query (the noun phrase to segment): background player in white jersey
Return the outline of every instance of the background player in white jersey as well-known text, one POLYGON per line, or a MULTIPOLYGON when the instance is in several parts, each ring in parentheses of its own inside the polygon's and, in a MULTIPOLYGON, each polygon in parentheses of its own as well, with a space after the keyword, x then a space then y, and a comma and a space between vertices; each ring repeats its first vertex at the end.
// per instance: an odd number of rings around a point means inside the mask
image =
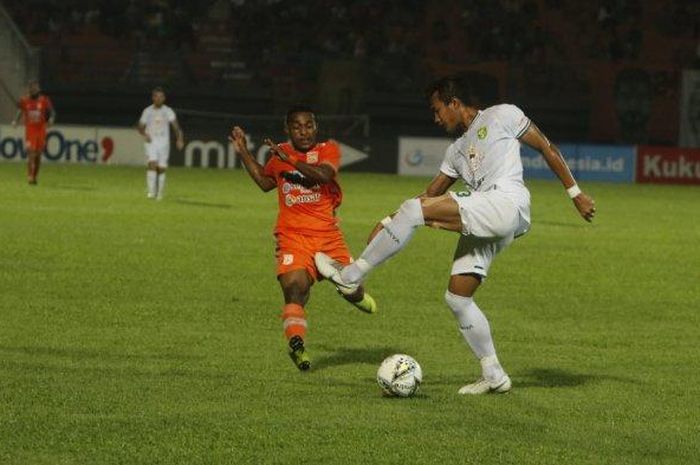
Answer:
POLYGON ((164 104, 166 98, 164 90, 159 87, 152 89, 152 104, 143 110, 138 125, 138 130, 145 140, 145 152, 147 159, 147 193, 148 198, 162 199, 165 183, 165 172, 168 165, 170 150, 170 126, 172 126, 176 136, 176 146, 178 150, 182 150, 184 146, 184 135, 179 125, 174 111, 168 106, 164 104))
POLYGON ((520 155, 520 143, 523 142, 539 151, 566 189, 576 208, 585 220, 591 221, 595 213, 594 201, 578 187, 560 152, 530 120, 514 105, 496 105, 481 111, 475 106, 467 81, 454 77, 446 77, 429 86, 428 94, 435 121, 449 132, 462 134, 447 150, 440 171, 427 187, 425 193, 404 202, 395 214, 382 220, 371 233, 369 244, 355 263, 342 267, 323 254, 316 254, 316 262, 319 272, 347 292, 352 292, 371 270, 398 252, 408 243, 417 227, 423 225, 460 233, 445 299, 457 319, 461 334, 481 363, 482 377, 460 389, 459 394, 481 394, 489 392, 509 392, 512 383, 497 358, 488 321, 472 298, 483 280, 494 257, 517 237, 528 231, 530 224, 530 195, 523 181, 523 170, 520 155), (466 190, 459 192, 447 192, 460 177, 466 185, 466 190))

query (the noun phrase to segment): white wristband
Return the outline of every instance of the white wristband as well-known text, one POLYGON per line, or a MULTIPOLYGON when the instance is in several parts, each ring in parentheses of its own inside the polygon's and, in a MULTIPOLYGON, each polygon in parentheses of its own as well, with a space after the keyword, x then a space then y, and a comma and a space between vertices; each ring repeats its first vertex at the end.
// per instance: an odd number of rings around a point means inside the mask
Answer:
POLYGON ((576 183, 574 185, 566 190, 570 198, 573 199, 583 192, 581 190, 576 183))
POLYGON ((389 222, 393 221, 392 220, 391 216, 388 216, 384 218, 379 222, 384 226, 386 226, 389 222))

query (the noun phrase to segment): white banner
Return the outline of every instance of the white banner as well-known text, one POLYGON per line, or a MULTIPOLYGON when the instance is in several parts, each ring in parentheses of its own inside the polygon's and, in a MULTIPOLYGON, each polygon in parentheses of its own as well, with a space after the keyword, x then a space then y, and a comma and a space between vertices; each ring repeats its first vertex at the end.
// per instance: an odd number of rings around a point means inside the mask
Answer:
POLYGON ((685 70, 683 72, 680 101, 680 111, 679 145, 682 147, 691 147, 700 148, 700 70, 685 70))
POLYGON ((434 176, 438 173, 447 148, 454 140, 447 138, 407 137, 400 137, 398 145, 398 173, 401 175, 434 176))
MULTIPOLYGON (((43 158, 45 162, 131 165, 145 165, 145 160, 143 139, 134 128, 101 127, 89 126, 56 125, 48 128, 47 134, 46 147, 43 158)), ((26 152, 24 136, 25 132, 24 126, 0 125, 0 161, 21 161, 26 159, 26 152)))

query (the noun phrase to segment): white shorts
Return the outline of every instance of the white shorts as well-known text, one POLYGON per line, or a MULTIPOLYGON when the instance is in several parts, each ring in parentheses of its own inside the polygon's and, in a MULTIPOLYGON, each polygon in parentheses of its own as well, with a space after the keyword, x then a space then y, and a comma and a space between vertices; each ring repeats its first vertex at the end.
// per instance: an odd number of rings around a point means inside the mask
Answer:
POLYGON ((476 274, 486 278, 491 262, 497 254, 512 242, 521 225, 520 215, 514 203, 501 192, 494 190, 484 192, 450 192, 451 197, 458 203, 462 222, 462 233, 455 252, 451 274, 476 274))
POLYGON ((148 162, 156 162, 159 167, 164 168, 168 168, 168 163, 170 151, 169 143, 160 143, 156 141, 154 142, 144 144, 145 148, 146 157, 148 162))

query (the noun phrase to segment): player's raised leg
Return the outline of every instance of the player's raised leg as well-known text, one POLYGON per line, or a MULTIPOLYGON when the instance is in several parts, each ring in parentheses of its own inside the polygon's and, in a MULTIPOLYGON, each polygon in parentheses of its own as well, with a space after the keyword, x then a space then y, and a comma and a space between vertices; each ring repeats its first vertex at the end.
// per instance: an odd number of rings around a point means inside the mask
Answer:
POLYGON ((461 222, 459 206, 450 195, 443 195, 438 197, 420 199, 416 198, 405 201, 391 220, 386 222, 383 229, 375 236, 355 262, 341 269, 325 254, 316 254, 316 264, 319 271, 323 276, 332 281, 340 288, 352 293, 371 270, 390 258, 404 248, 413 236, 418 226, 425 225, 457 232, 461 232, 461 222))
POLYGON ((297 269, 277 276, 283 291, 285 302, 282 313, 283 326, 285 335, 288 341, 290 357, 299 370, 305 371, 311 367, 311 362, 304 344, 307 328, 307 324, 304 306, 308 300, 311 286, 313 281, 305 269, 297 269))

